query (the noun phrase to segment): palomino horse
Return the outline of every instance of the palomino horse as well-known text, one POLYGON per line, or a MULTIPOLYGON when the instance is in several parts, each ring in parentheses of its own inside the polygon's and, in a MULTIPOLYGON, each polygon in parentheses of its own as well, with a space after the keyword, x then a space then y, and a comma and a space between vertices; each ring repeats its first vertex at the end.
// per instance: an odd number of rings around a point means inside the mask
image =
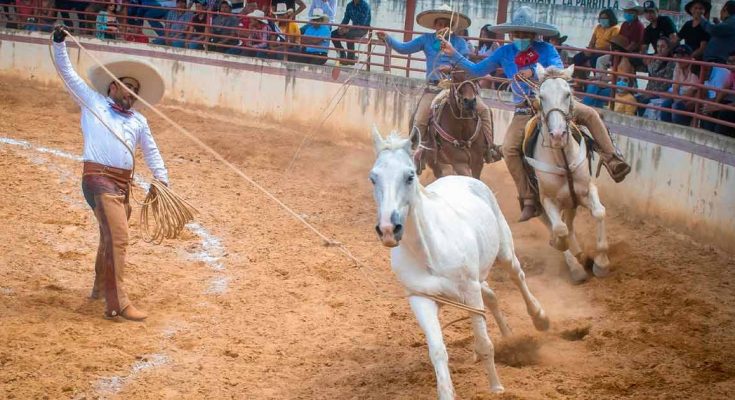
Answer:
POLYGON ((597 188, 592 180, 589 170, 585 167, 587 156, 585 140, 578 142, 572 138, 570 131, 574 102, 571 89, 568 83, 573 73, 573 65, 564 70, 548 69, 539 66, 535 69, 539 80, 538 96, 540 103, 540 122, 541 135, 536 142, 533 158, 525 157, 536 172, 541 203, 545 214, 540 217, 552 232, 552 246, 563 252, 573 281, 578 283, 587 280, 587 274, 579 261, 583 256, 583 252, 577 241, 573 224, 578 204, 589 209, 597 224, 597 239, 593 270, 594 274, 599 277, 607 276, 609 270, 608 247, 605 226, 605 209, 600 201, 597 188))
POLYGON ((476 106, 478 101, 482 101, 479 96, 479 87, 474 81, 465 79, 466 74, 461 71, 453 71, 450 87, 439 94, 432 105, 432 115, 423 147, 417 154, 432 170, 436 178, 454 174, 474 177, 479 179, 484 165, 484 157, 490 138, 484 138, 482 122, 477 113, 476 106))
POLYGON ((540 330, 548 329, 549 321, 539 303, 529 290, 519 261, 515 253, 511 231, 491 190, 482 182, 471 177, 453 176, 441 178, 424 188, 419 182, 412 157, 415 147, 410 139, 403 139, 394 133, 385 140, 374 127, 372 135, 377 158, 370 174, 378 211, 378 222, 375 228, 383 244, 391 249, 391 264, 394 272, 407 291, 410 305, 427 339, 430 357, 436 372, 439 399, 454 399, 454 393, 448 366, 448 358, 438 314, 440 303, 435 299, 445 299, 471 308, 477 312, 470 314, 475 337, 475 356, 482 362, 488 376, 491 392, 503 391, 495 370, 493 345, 488 334, 483 310, 486 305, 492 313, 503 335, 509 335, 510 331, 493 292, 485 280, 496 259, 506 269, 521 292, 535 327, 540 330))

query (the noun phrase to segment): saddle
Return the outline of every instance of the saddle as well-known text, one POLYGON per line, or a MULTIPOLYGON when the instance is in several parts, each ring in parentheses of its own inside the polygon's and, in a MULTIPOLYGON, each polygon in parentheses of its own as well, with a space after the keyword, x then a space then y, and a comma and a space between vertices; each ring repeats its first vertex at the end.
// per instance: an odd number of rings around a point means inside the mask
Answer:
MULTIPOLYGON (((522 144, 523 162, 532 189, 538 196, 538 179, 535 170, 539 169, 554 173, 561 175, 566 175, 568 179, 572 179, 565 170, 559 167, 543 164, 534 159, 536 145, 538 140, 542 140, 540 132, 539 116, 535 115, 526 123, 524 134, 524 138, 522 144)), ((582 126, 577 129, 572 129, 572 138, 577 141, 584 152, 590 174, 592 174, 592 158, 594 153, 598 147, 586 127, 582 126)), ((569 168, 576 169, 585 160, 571 160, 569 168)))

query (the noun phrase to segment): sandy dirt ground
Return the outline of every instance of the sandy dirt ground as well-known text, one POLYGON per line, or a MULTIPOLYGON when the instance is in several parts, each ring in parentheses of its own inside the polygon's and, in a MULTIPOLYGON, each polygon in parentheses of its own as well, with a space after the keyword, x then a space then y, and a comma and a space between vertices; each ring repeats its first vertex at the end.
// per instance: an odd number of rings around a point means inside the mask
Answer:
MULTIPOLYGON (((145 242, 134 214, 125 284, 133 301, 151 314, 146 323, 114 322, 102 319, 103 303, 86 300, 92 283, 98 229, 79 189, 81 140, 78 109, 58 86, 47 87, 0 74, 0 326, 0 399, 199 399, 430 399, 436 396, 434 376, 424 339, 391 273, 387 250, 380 245, 373 230, 375 211, 367 175, 373 159, 367 133, 351 139, 341 132, 319 132, 305 149, 292 174, 283 173, 307 128, 272 125, 216 110, 193 109, 167 103, 162 109, 290 205, 310 223, 344 244, 372 268, 362 270, 321 241, 273 203, 154 116, 149 120, 171 173, 173 189, 196 205, 202 213, 182 239, 156 246, 145 242)), ((456 392, 461 399, 735 399, 735 262, 733 256, 617 210, 609 209, 608 225, 614 274, 576 287, 569 283, 562 256, 548 246, 548 234, 538 221, 511 226, 530 286, 553 320, 550 332, 535 333, 518 291, 503 271, 494 270, 490 280, 514 331, 514 338, 502 340, 494 322, 489 323, 505 393, 491 396, 482 367, 472 361, 472 332, 466 320, 444 330, 456 392)), ((515 190, 502 162, 487 168, 482 179, 494 189, 509 221, 518 219, 515 190)), ((590 217, 579 217, 579 235, 590 250, 594 236, 590 217)), ((458 310, 442 310, 444 322, 462 316, 458 310)))

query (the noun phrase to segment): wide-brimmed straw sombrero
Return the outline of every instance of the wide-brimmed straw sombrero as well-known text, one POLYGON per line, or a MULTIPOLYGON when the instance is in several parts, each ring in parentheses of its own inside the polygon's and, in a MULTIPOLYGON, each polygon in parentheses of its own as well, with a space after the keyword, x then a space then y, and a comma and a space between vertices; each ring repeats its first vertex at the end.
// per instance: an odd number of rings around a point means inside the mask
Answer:
POLYGON ((417 23, 421 26, 428 29, 434 29, 436 19, 444 18, 452 21, 452 29, 454 32, 466 29, 471 25, 471 20, 468 16, 453 10, 449 5, 445 4, 436 9, 426 10, 418 14, 416 18, 417 23))
MULTIPOLYGON (((138 81, 140 85, 139 96, 152 105, 158 103, 163 97, 165 90, 164 80, 156 68, 151 64, 145 61, 133 60, 121 60, 111 62, 105 65, 118 79, 126 77, 132 78, 138 81)), ((88 70, 88 77, 91 84, 94 89, 104 95, 107 95, 109 85, 113 81, 112 77, 99 66, 94 66, 88 70)))
POLYGON ((549 24, 536 22, 535 12, 531 7, 523 6, 514 11, 511 22, 509 22, 493 26, 488 28, 489 31, 502 34, 517 32, 528 32, 535 33, 542 36, 553 36, 559 33, 558 27, 549 24))

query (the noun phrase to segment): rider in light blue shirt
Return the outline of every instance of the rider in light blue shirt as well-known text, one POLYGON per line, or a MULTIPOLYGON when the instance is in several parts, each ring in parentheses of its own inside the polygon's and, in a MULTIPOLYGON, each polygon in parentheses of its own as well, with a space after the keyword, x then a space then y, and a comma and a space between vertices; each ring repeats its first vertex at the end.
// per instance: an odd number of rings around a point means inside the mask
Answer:
MULTIPOLYGON (((437 36, 440 31, 446 31, 445 38, 449 35, 449 41, 458 54, 465 56, 469 54, 469 48, 466 41, 455 33, 470 27, 471 21, 467 16, 457 12, 453 12, 449 6, 445 5, 437 9, 427 10, 417 15, 416 19, 418 24, 426 28, 436 30, 432 33, 426 33, 408 42, 402 42, 389 36, 384 32, 376 32, 377 36, 386 43, 388 47, 402 54, 410 54, 423 51, 426 57, 426 77, 429 85, 420 99, 413 117, 413 128, 418 129, 424 144, 430 138, 426 135, 432 112, 431 105, 438 92, 436 86, 441 78, 440 67, 453 65, 452 58, 442 53, 442 41, 437 36), (449 25, 452 24, 452 35, 448 34, 449 25)), ((477 99, 476 110, 482 122, 483 137, 492 139, 492 118, 489 109, 481 99, 477 99)), ((496 146, 490 142, 485 157, 486 161, 493 162, 499 159, 496 146)), ((422 165, 417 165, 417 171, 421 173, 422 165)))
MULTIPOLYGON (((527 6, 517 8, 510 22, 487 28, 499 34, 510 33, 513 42, 502 46, 489 57, 476 64, 468 60, 456 51, 450 43, 444 41, 443 49, 459 66, 476 76, 483 76, 493 72, 501 66, 506 77, 513 78, 518 75, 529 80, 535 77, 535 66, 539 64, 544 67, 563 68, 559 54, 551 44, 540 41, 538 36, 552 36, 558 33, 558 29, 552 25, 535 22, 535 11, 527 6)), ((541 211, 538 197, 531 184, 524 164, 522 146, 527 122, 531 119, 535 106, 526 102, 525 97, 515 95, 516 110, 513 118, 506 132, 503 148, 503 155, 507 166, 517 186, 522 211, 519 223, 540 215, 541 211)), ((622 181, 630 171, 630 167, 624 160, 613 144, 608 131, 597 112, 592 108, 574 100, 571 116, 576 124, 587 127, 595 141, 602 160, 612 178, 617 182, 622 181)), ((533 95, 529 87, 525 84, 513 83, 513 92, 520 94, 533 95)))
MULTIPOLYGON (((442 65, 452 65, 454 63, 450 57, 442 53, 441 48, 441 41, 436 37, 436 33, 426 33, 408 42, 402 42, 389 36, 385 37, 386 43, 390 48, 401 54, 412 54, 423 50, 426 57, 426 77, 429 82, 436 82, 441 78, 439 72, 436 68, 442 65)), ((466 57, 469 53, 469 49, 465 40, 457 35, 450 36, 450 42, 459 54, 466 57)))

